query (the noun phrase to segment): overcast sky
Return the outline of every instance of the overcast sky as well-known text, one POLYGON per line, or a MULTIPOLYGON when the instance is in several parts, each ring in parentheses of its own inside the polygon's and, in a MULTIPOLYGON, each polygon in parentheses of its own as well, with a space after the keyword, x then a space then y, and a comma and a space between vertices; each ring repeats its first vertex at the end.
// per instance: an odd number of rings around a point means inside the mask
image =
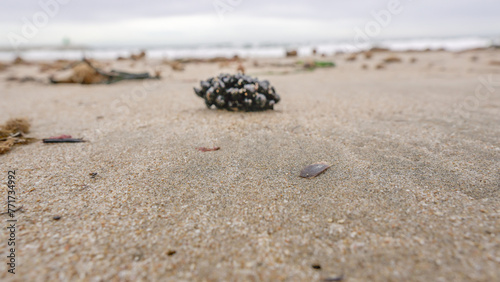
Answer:
POLYGON ((161 0, 138 1, 134 0, 0 0, 0 45, 10 45, 10 41, 15 39, 25 45, 48 44, 60 44, 65 36, 75 44, 100 45, 167 45, 230 42, 241 43, 274 42, 298 42, 314 40, 354 39, 357 28, 364 30, 375 19, 373 12, 386 10, 390 2, 400 2, 396 9, 402 13, 390 13, 386 26, 382 26, 375 36, 381 38, 480 36, 500 36, 500 0, 307 0, 179 0, 175 1, 161 0), (39 3, 53 3, 47 13, 39 3), (33 32, 27 27, 36 22, 38 31, 33 32))

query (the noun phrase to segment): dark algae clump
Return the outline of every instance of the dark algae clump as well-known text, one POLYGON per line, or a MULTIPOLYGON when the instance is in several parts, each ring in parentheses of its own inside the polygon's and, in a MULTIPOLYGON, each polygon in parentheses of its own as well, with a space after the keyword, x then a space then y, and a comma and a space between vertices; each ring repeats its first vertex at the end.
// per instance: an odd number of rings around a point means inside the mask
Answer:
POLYGON ((223 109, 231 111, 257 111, 272 110, 276 104, 280 101, 280 97, 267 80, 259 80, 246 75, 240 74, 233 75, 227 74, 220 74, 219 76, 210 78, 205 81, 200 82, 200 88, 194 88, 195 93, 200 97, 204 99, 207 107, 211 109, 213 105, 218 109, 223 109))

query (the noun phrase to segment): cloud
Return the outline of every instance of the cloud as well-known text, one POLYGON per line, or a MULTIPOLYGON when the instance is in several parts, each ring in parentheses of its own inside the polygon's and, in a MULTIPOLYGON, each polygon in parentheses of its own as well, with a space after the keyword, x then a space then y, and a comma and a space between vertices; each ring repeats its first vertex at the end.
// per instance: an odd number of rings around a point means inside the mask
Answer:
MULTIPOLYGON (((386 8, 389 2, 398 0, 359 0, 355 1, 299 0, 193 0, 174 1, 154 0, 145 1, 126 0, 65 0, 69 4, 61 5, 58 12, 31 42, 36 43, 59 43, 62 37, 68 35, 77 43, 111 43, 140 41, 155 44, 210 42, 222 42, 289 41, 343 38, 350 38, 355 27, 363 28, 366 23, 374 20, 372 13, 386 8), (225 12, 221 20, 214 5, 218 3, 225 3, 230 6, 230 11, 225 12)), ((385 37, 442 36, 498 34, 500 1, 496 0, 480 0, 476 1, 462 0, 399 0, 404 9, 403 13, 393 17, 391 23, 380 35, 385 37)), ((0 29, 9 32, 20 32, 23 25, 23 18, 30 20, 36 12, 41 11, 40 3, 53 3, 60 0, 2 0, 5 5, 0 11, 0 29)), ((0 44, 7 43, 4 35, 0 40, 0 44)))
MULTIPOLYGON (((227 3, 230 7, 234 2, 234 15, 243 15, 258 18, 266 17, 283 18, 294 18, 323 19, 369 17, 370 11, 386 8, 388 2, 397 0, 359 0, 355 1, 305 0, 202 0, 167 1, 161 0, 138 1, 134 0, 88 0, 84 1, 70 0, 64 0, 70 3, 63 5, 55 21, 68 22, 86 22, 91 21, 108 22, 139 18, 161 17, 195 15, 215 15, 214 3, 227 3)), ((409 17, 416 19, 430 17, 443 20, 449 17, 475 18, 484 17, 495 17, 500 9, 500 2, 496 0, 480 0, 476 1, 464 0, 399 0, 403 6, 411 7, 407 11, 409 17)), ((40 9, 39 2, 47 3, 59 0, 1 0, 8 3, 0 10, 0 22, 12 22, 19 21, 23 16, 28 17, 40 9)))

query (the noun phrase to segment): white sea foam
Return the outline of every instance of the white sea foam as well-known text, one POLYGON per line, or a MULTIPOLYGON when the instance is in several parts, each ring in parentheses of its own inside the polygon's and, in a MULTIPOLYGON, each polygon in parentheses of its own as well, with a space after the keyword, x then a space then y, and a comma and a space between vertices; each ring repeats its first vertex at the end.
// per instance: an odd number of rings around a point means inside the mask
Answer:
POLYGON ((474 48, 487 47, 493 44, 499 44, 499 38, 495 39, 482 37, 468 37, 464 38, 438 39, 430 39, 382 40, 355 46, 348 41, 323 42, 302 44, 275 44, 244 46, 214 46, 192 47, 181 47, 123 48, 97 47, 79 50, 75 49, 70 50, 45 48, 43 49, 30 49, 17 52, 11 51, 0 51, 0 61, 11 61, 18 55, 27 60, 51 60, 60 59, 77 60, 84 57, 99 59, 114 59, 120 56, 125 57, 142 49, 146 50, 149 58, 158 59, 199 58, 226 57, 231 57, 235 55, 246 58, 269 57, 283 57, 288 49, 297 49, 300 57, 310 55, 313 49, 317 49, 318 53, 330 55, 339 52, 355 52, 361 50, 365 50, 375 46, 388 48, 397 51, 413 50, 436 49, 444 49, 450 51, 459 51, 474 48))

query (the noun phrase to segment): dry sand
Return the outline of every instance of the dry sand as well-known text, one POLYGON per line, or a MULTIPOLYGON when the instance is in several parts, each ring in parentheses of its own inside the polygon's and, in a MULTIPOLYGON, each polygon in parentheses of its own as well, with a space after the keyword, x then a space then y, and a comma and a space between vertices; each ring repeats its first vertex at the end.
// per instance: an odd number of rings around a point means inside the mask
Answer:
MULTIPOLYGON (((221 70, 217 64, 187 64, 185 72, 174 72, 164 65, 162 81, 135 81, 93 86, 6 82, 6 76, 27 74, 47 78, 34 66, 14 66, 0 73, 0 124, 12 117, 29 117, 33 125, 30 136, 38 138, 67 134, 88 139, 87 143, 50 145, 39 143, 16 147, 7 154, 0 156, 0 180, 5 184, 8 169, 17 169, 17 195, 24 208, 17 215, 16 275, 7 274, 7 230, 2 230, 1 238, 0 280, 13 281, 184 281, 318 281, 343 275, 343 281, 499 281, 500 271, 500 67, 488 64, 500 55, 498 51, 478 51, 459 54, 440 52, 397 54, 404 62, 389 64, 379 71, 374 67, 390 54, 377 52, 369 61, 360 55, 355 62, 347 62, 344 55, 332 57, 339 67, 308 72, 294 72, 288 67, 254 67, 251 60, 244 64, 248 74, 270 80, 283 98, 275 110, 259 113, 238 113, 208 110, 192 90, 199 80, 224 72, 235 71, 237 63, 221 70), (477 105, 460 112, 455 105, 473 100, 480 78, 496 80, 492 93, 483 91, 477 105), (333 166, 315 179, 302 179, 297 176, 304 166, 319 161, 327 161, 333 166), (202 153, 194 148, 220 146, 220 151, 202 153)), ((160 62, 117 62, 116 66, 138 71, 159 66, 160 62)), ((292 62, 296 59, 258 61, 262 63, 292 62)))

